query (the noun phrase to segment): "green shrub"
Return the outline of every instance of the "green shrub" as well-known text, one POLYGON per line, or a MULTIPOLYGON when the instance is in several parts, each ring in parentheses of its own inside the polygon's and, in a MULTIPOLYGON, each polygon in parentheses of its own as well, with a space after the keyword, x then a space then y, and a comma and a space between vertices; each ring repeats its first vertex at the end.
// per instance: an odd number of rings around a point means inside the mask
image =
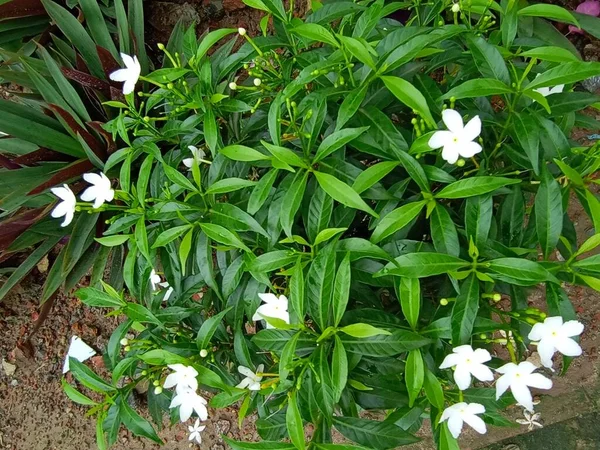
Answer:
MULTIPOLYGON (((105 128, 126 144, 101 164, 102 172, 119 181, 109 185, 97 175, 85 178, 95 186, 82 204, 69 197, 59 212, 103 212, 110 226, 96 242, 126 253, 122 272, 126 293, 107 285, 80 289, 76 295, 87 305, 108 308, 127 317, 109 341, 104 360, 114 376, 109 383, 72 358, 72 374, 84 387, 104 394, 100 403, 63 384, 72 400, 89 406, 97 419, 99 449, 114 444, 121 423, 136 434, 161 442, 152 425, 129 406, 127 399, 139 383, 149 383, 148 412, 159 427, 166 412, 174 423, 196 414, 202 421, 212 415, 199 388, 210 395, 209 408, 219 408, 239 402, 240 421, 256 410, 261 443, 228 442, 233 449, 359 449, 331 444, 332 427, 362 448, 386 449, 412 443, 425 417, 429 417, 439 449, 455 449, 463 422, 484 433, 485 423, 501 426, 511 423, 499 413, 515 401, 533 410, 530 388, 550 389, 552 382, 529 362, 521 362, 533 341, 545 366, 551 367, 554 353, 563 353, 563 371, 581 350, 575 339, 584 331, 561 284, 580 284, 600 290, 598 257, 585 255, 600 244, 598 233, 579 246, 575 229, 566 212, 574 192, 598 230, 600 205, 591 189, 600 161, 600 146, 584 147, 568 139, 574 126, 598 129, 598 122, 580 112, 588 106, 598 107, 598 97, 578 89, 576 83, 600 73, 600 63, 583 62, 575 49, 546 19, 575 24, 597 33, 599 19, 581 21, 559 6, 474 1, 459 3, 313 2, 313 11, 304 19, 294 18, 280 0, 246 0, 266 13, 261 25, 265 29, 272 18, 273 34, 250 38, 244 29, 214 30, 198 42, 194 30, 178 27, 165 51, 167 67, 142 76, 136 93, 105 104, 120 110, 105 128), (546 312, 527 306, 528 292, 540 284, 546 288, 546 312), (495 343, 507 346, 510 361, 489 355, 495 343), (387 17, 400 9, 411 15, 404 25, 387 17), (379 420, 365 419, 362 410, 383 410, 379 420), (312 423, 315 431, 306 443, 303 424, 312 423), (494 370, 501 375, 493 389, 494 370)), ((138 76, 136 62, 126 58, 130 72, 114 77, 131 85, 138 76)), ((201 427, 197 421, 192 437, 199 439, 201 427)))

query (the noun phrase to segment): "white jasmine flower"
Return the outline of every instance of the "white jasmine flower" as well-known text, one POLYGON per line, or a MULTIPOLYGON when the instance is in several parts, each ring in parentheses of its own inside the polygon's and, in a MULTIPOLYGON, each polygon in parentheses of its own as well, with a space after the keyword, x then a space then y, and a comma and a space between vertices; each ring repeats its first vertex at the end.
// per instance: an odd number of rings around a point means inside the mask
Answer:
MULTIPOLYGON (((257 321, 262 320, 266 317, 273 318, 277 318, 282 320, 289 325, 288 299, 283 295, 278 297, 271 293, 261 293, 263 294, 258 294, 261 299, 265 303, 258 308, 252 318, 253 321, 257 321)), ((267 322, 266 328, 275 328, 267 322)))
POLYGON ((229 88, 232 90, 236 90, 237 88, 237 84, 234 82, 230 82, 229 84, 229 88))
POLYGON ((448 420, 448 429, 454 438, 458 438, 462 430, 464 422, 480 434, 485 434, 487 430, 485 422, 476 414, 482 414, 486 411, 483 405, 476 403, 469 403, 462 402, 452 405, 444 410, 440 419, 440 423, 448 420))
POLYGON ((481 381, 491 381, 495 378, 492 372, 484 363, 491 360, 491 355, 486 349, 478 349, 474 350, 470 345, 462 345, 454 348, 452 354, 447 355, 440 366, 440 369, 446 369, 451 367, 455 367, 454 375, 454 379, 460 390, 465 390, 469 388, 471 384, 471 375, 481 381))
POLYGON ((208 351, 206 349, 202 349, 199 354, 200 354, 200 357, 205 358, 208 356, 208 351))
MULTIPOLYGON (((535 89, 534 90, 534 91, 539 93, 545 97, 549 96, 550 95, 563 92, 565 85, 563 84, 551 88, 549 87, 543 87, 535 89)), ((538 74, 537 73, 536 78, 540 76, 542 74, 538 74)))
POLYGON ((158 290, 161 283, 161 279, 160 275, 157 274, 154 269, 152 269, 150 275, 150 281, 152 288, 153 292, 158 290))
POLYGON ((244 366, 238 366, 238 372, 246 377, 235 387, 240 389, 244 389, 246 388, 252 391, 259 391, 261 388, 261 381, 263 377, 256 374, 262 372, 264 369, 264 365, 262 364, 257 367, 257 373, 254 373, 252 370, 244 366))
POLYGON ((64 221, 62 222, 61 227, 67 227, 72 221, 74 216, 77 200, 74 194, 68 186, 65 184, 61 187, 56 187, 51 189, 51 192, 61 200, 51 212, 51 217, 55 218, 64 217, 64 221))
POLYGON ((80 362, 82 362, 88 359, 97 353, 89 346, 78 336, 72 336, 69 348, 63 366, 63 374, 68 372, 70 370, 69 363, 69 359, 70 357, 74 358, 80 362))
POLYGON ((553 365, 552 360, 553 354, 557 351, 566 356, 576 357, 582 355, 582 350, 579 344, 572 337, 581 335, 585 327, 580 322, 573 320, 564 323, 561 316, 546 318, 543 323, 536 323, 532 328, 528 336, 530 340, 537 343, 537 350, 543 365, 548 368, 552 368, 553 365))
POLYGON ((180 364, 173 364, 167 366, 175 372, 167 376, 164 384, 164 388, 170 388, 176 386, 177 392, 184 390, 191 390, 195 391, 198 387, 198 383, 197 379, 198 373, 193 367, 180 364))
POLYGON ((451 8, 451 10, 453 13, 457 13, 460 12, 460 7, 459 3, 454 3, 451 8))
POLYGON ((261 85, 262 84, 262 80, 258 78, 256 78, 253 80, 253 84, 257 87, 261 85))
POLYGON ((137 83, 141 74, 141 66, 136 56, 132 57, 121 52, 121 56, 125 67, 110 74, 110 79, 119 82, 124 82, 123 89, 123 94, 127 95, 134 92, 136 83, 137 83))
POLYGON ((187 147, 191 152, 192 153, 192 157, 191 158, 187 158, 183 160, 183 164, 190 169, 191 169, 194 163, 198 163, 199 161, 205 157, 205 152, 202 150, 192 145, 191 145, 187 147))
POLYGON ((186 422, 191 416, 193 412, 196 412, 200 420, 204 421, 208 419, 207 401, 193 390, 191 389, 182 389, 176 391, 176 394, 173 398, 169 407, 170 408, 180 407, 180 418, 181 422, 186 422))
POLYGON ((528 425, 528 431, 532 431, 536 427, 543 428, 542 424, 537 421, 542 417, 540 413, 531 414, 529 411, 525 410, 523 412, 525 419, 516 419, 516 422, 522 425, 528 425))
POLYGON ((159 286, 163 288, 167 288, 167 290, 163 298, 163 302, 167 302, 174 291, 174 290, 169 284, 166 280, 165 282, 163 282, 159 283, 159 286))
POLYGON ((106 202, 113 201, 115 193, 111 186, 111 182, 109 178, 107 178, 105 174, 101 172, 100 174, 92 173, 87 173, 83 175, 84 180, 91 184, 92 186, 87 188, 81 195, 80 198, 84 201, 89 202, 94 201, 93 208, 98 208, 106 202))
POLYGON ((431 148, 435 149, 443 147, 442 154, 442 158, 451 164, 455 164, 460 157, 469 158, 482 151, 481 145, 473 141, 480 135, 482 125, 479 116, 475 116, 464 126, 462 116, 458 112, 452 109, 447 109, 442 112, 442 119, 448 130, 437 131, 433 134, 428 143, 431 148))
POLYGON ((239 29, 238 27, 238 32, 240 36, 245 36, 247 32, 245 28, 240 27, 239 29))
POLYGON ((537 367, 530 362, 525 361, 518 364, 508 363, 495 370, 503 375, 497 380, 496 387, 496 399, 500 398, 506 390, 510 387, 512 393, 517 402, 529 411, 533 411, 533 400, 529 387, 541 389, 550 389, 553 385, 552 381, 541 374, 537 373, 533 373, 537 367))
POLYGON ((194 441, 194 440, 198 443, 196 444, 201 444, 201 432, 206 428, 204 425, 200 425, 200 420, 196 419, 195 423, 193 426, 189 426, 188 428, 190 433, 189 440, 190 441, 194 441))

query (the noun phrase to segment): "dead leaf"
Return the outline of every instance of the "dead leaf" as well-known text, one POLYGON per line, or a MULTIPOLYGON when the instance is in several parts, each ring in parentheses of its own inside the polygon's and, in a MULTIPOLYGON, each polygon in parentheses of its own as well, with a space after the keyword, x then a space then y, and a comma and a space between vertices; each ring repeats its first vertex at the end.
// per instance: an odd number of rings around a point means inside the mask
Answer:
POLYGON ((17 366, 8 362, 4 359, 2 359, 2 364, 1 362, 4 371, 7 376, 10 377, 15 373, 17 366))
POLYGON ((38 262, 37 267, 38 271, 41 273, 45 273, 48 271, 49 263, 48 257, 47 255, 43 255, 45 256, 38 262))

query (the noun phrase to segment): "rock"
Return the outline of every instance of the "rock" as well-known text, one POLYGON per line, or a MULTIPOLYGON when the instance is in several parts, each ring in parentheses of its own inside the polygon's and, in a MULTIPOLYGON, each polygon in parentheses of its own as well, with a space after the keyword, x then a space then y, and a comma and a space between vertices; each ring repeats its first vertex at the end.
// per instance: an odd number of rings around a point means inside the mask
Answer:
POLYGON ((49 265, 48 256, 46 255, 38 262, 37 267, 38 271, 43 274, 44 272, 45 274, 48 270, 49 265))
POLYGON ((12 364, 8 362, 4 359, 2 359, 2 367, 6 375, 6 376, 10 377, 15 373, 17 366, 12 364))
POLYGON ((13 379, 10 384, 11 384, 12 387, 16 387, 18 384, 18 380, 14 379, 13 379))

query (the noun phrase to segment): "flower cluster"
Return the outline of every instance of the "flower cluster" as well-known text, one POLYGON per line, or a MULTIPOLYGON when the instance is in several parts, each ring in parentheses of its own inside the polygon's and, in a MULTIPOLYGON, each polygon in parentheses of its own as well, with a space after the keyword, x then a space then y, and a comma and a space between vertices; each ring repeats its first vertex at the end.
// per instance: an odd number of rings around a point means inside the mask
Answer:
MULTIPOLYGON (((111 186, 111 182, 104 173, 97 174, 95 173, 87 173, 83 175, 84 180, 91 184, 80 196, 83 201, 90 202, 94 202, 92 207, 96 209, 100 208, 105 202, 111 202, 114 198, 115 193, 111 186)), ((64 217, 61 227, 66 227, 72 222, 76 208, 77 202, 75 195, 68 185, 65 184, 61 187, 51 188, 51 192, 61 200, 51 213, 52 218, 64 217)))
MULTIPOLYGON (((566 356, 578 356, 582 354, 581 346, 572 338, 581 334, 584 328, 579 321, 570 321, 563 323, 562 317, 548 317, 541 323, 535 324, 528 336, 532 343, 537 345, 542 363, 545 367, 552 369, 552 357, 557 351, 566 356)), ((528 360, 517 364, 510 362, 494 370, 501 375, 496 382, 496 399, 500 398, 509 388, 518 404, 522 406, 528 411, 533 412, 534 405, 530 388, 534 388, 547 390, 553 387, 552 381, 540 373, 534 373, 537 367, 528 360)), ((471 387, 472 377, 480 381, 494 381, 493 371, 484 364, 492 360, 490 353, 484 349, 474 349, 469 345, 462 345, 454 348, 452 353, 446 356, 441 364, 440 369, 454 368, 454 380, 458 388, 463 391, 471 387)), ((482 435, 487 431, 483 420, 476 415, 485 413, 485 408, 482 404, 460 402, 445 409, 440 419, 440 423, 447 421, 449 431, 456 438, 460 435, 464 421, 482 435)))

